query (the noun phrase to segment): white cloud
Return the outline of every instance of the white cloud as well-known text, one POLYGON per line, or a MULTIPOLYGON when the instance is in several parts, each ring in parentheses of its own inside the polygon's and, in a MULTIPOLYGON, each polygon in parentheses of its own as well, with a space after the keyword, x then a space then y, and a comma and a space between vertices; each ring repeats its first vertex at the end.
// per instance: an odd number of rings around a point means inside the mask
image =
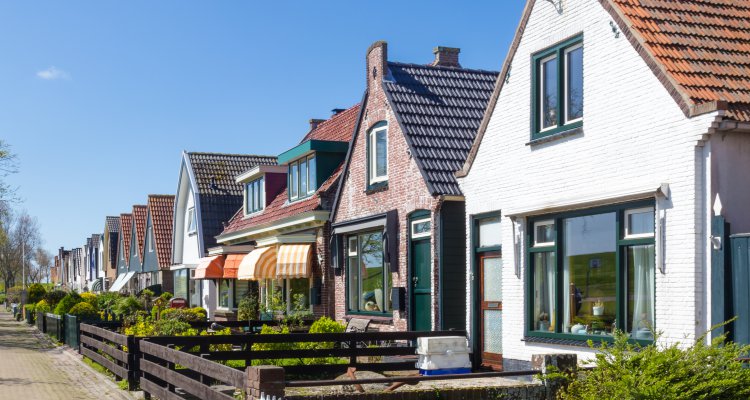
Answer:
POLYGON ((45 80, 55 80, 62 79, 66 80, 70 79, 70 75, 66 72, 54 66, 48 68, 37 72, 36 75, 39 78, 45 80))

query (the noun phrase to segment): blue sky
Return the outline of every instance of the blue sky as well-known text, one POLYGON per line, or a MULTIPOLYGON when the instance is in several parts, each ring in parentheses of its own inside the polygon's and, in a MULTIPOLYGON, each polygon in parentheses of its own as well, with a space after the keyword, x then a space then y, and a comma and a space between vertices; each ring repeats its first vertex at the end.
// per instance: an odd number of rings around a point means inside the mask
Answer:
POLYGON ((39 218, 46 249, 80 246, 91 233, 102 231, 105 216, 129 212, 133 204, 144 204, 147 194, 175 193, 181 150, 263 154, 275 155, 293 146, 307 131, 309 118, 329 118, 331 109, 351 106, 360 100, 364 87, 364 57, 367 47, 375 40, 388 40, 390 61, 430 63, 434 45, 461 47, 461 62, 464 67, 499 70, 521 15, 524 0, 470 2, 432 1, 271 1, 190 1, 20 1, 0 3, 0 134, 18 156, 20 172, 9 178, 23 201, 16 206, 39 218))

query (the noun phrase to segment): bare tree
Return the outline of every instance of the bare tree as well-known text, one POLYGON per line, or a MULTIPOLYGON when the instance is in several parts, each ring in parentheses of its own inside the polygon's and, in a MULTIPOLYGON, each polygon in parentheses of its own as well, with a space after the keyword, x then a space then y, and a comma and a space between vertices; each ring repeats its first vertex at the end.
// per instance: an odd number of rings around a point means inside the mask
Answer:
POLYGON ((9 175, 18 172, 15 154, 11 152, 10 147, 6 142, 0 139, 0 203, 6 203, 15 200, 15 189, 8 184, 5 179, 9 175))
POLYGON ((23 285, 22 277, 26 275, 26 282, 30 281, 31 266, 35 258, 35 253, 41 242, 38 221, 24 211, 18 214, 7 211, 0 216, 0 230, 4 231, 6 239, 0 243, 0 276, 3 280, 7 288, 18 284, 23 285))
POLYGON ((52 261, 52 257, 50 253, 38 246, 34 254, 34 265, 29 276, 32 283, 50 282, 50 273, 52 261))

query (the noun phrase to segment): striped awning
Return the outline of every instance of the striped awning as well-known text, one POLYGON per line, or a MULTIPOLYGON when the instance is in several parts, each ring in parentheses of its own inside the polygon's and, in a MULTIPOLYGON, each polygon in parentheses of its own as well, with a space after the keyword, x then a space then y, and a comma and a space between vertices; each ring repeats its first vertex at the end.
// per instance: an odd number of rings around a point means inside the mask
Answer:
POLYGON ((100 279, 98 279, 94 281, 91 288, 91 291, 96 292, 102 291, 102 280, 100 279))
POLYGON ((219 255, 215 256, 201 258, 198 266, 192 279, 221 279, 223 276, 223 267, 226 256, 224 255, 219 255))
POLYGON ((223 278, 228 279, 236 279, 238 271, 240 264, 247 253, 243 254, 231 254, 226 256, 226 261, 224 262, 223 273, 223 278))
POLYGON ((281 245, 278 251, 276 276, 279 278, 304 278, 309 277, 311 273, 312 255, 312 245, 308 244, 289 244, 287 245, 281 245))
POLYGON ((272 279, 276 277, 276 270, 277 254, 275 245, 270 247, 257 248, 244 257, 239 266, 237 274, 237 279, 242 280, 251 280, 272 279))

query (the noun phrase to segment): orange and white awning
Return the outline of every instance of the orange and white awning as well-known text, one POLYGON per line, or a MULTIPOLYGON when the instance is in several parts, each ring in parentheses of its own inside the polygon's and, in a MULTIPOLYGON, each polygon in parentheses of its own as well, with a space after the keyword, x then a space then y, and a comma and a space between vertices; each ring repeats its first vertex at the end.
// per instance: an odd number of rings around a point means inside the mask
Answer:
POLYGON ((215 256, 201 258, 198 266, 195 271, 193 279, 221 279, 223 276, 223 267, 226 256, 224 255, 219 255, 215 256))
POLYGON ((251 280, 272 279, 276 278, 277 262, 277 254, 276 247, 272 246, 270 247, 257 248, 245 256, 240 263, 237 272, 237 279, 242 280, 251 280))
POLYGON ((242 261, 247 254, 231 254, 227 255, 224 263, 223 270, 223 279, 236 279, 237 277, 239 267, 242 261))
POLYGON ((312 245, 308 244, 290 244, 286 245, 281 245, 278 251, 276 275, 277 278, 306 278, 311 275, 312 253, 312 245))

